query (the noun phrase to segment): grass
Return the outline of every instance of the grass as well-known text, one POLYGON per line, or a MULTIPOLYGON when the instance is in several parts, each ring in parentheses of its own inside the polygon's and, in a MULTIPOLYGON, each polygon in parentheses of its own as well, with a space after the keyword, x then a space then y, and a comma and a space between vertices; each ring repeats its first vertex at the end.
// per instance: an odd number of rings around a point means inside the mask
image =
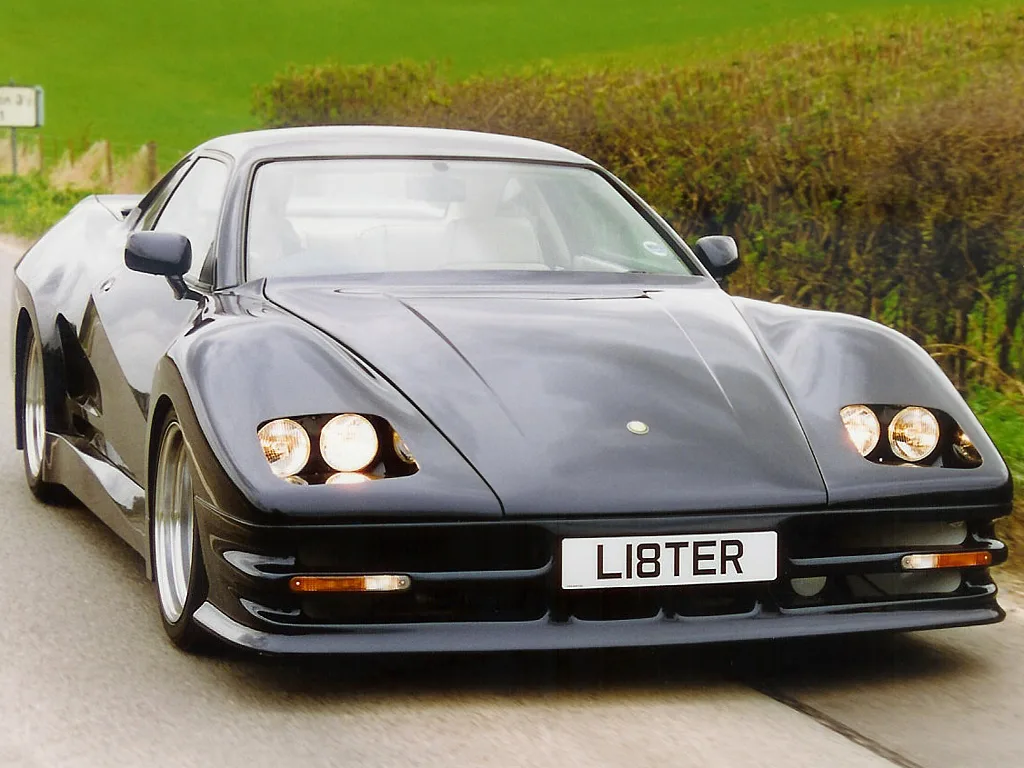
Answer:
POLYGON ((476 0, 264 0, 256 5, 240 0, 178 0, 173 4, 128 2, 124 0, 11 0, 4 8, 0 32, 0 77, 46 88, 46 125, 41 133, 52 148, 104 137, 126 154, 150 139, 159 142, 162 165, 209 136, 255 126, 250 110, 252 89, 292 63, 380 64, 402 59, 447 61, 454 76, 497 71, 543 61, 569 64, 611 62, 677 64, 719 57, 789 39, 836 33, 855 25, 891 19, 894 14, 914 17, 969 13, 978 8, 1002 8, 1020 4, 997 0, 765 0, 676 0, 634 0, 628 4, 609 0, 522 0, 499 3, 476 0))
POLYGON ((975 413, 998 447, 1012 472, 1020 481, 1024 481, 1024 399, 1014 396, 1006 395, 990 389, 979 389, 972 393, 969 402, 975 413))
MULTIPOLYGON (((990 389, 980 388, 971 393, 969 403, 1002 454, 1015 480, 1015 484, 1018 489, 1024 484, 1024 397, 1004 394, 990 389)), ((1018 490, 1013 516, 998 523, 998 532, 1010 545, 1011 559, 1008 565, 1019 575, 1024 573, 1024 499, 1018 490)))
POLYGON ((0 232, 12 234, 30 239, 38 236, 66 214, 71 207, 90 192, 58 190, 50 187, 39 174, 24 177, 0 176, 0 232))

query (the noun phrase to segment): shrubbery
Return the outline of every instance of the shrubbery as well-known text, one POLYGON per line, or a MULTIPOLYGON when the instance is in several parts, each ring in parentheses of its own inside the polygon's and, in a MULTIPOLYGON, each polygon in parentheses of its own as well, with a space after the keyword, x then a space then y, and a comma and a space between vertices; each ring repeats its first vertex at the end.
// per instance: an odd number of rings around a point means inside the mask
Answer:
POLYGON ((0 176, 0 231, 27 237, 38 236, 66 214, 68 210, 88 194, 89 190, 52 188, 41 174, 34 173, 23 177, 0 176))
POLYGON ((381 67, 318 67, 286 72, 255 93, 255 112, 268 127, 333 123, 424 125, 483 130, 528 136, 565 145, 608 167, 650 201, 687 239, 719 231, 737 236, 746 261, 729 286, 737 293, 813 307, 843 310, 879 319, 917 339, 938 357, 956 383, 987 382, 1002 386, 1024 368, 1020 325, 1024 304, 1024 12, 978 15, 971 20, 857 33, 836 41, 783 47, 696 69, 561 71, 545 68, 502 76, 451 82, 437 66, 403 63, 381 67))

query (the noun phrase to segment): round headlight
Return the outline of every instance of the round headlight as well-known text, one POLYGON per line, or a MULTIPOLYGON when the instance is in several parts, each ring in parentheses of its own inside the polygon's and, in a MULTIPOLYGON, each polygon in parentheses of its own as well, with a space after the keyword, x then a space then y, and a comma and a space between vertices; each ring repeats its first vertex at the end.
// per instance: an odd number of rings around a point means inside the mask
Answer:
POLYGON ((866 456, 874 450, 880 438, 880 427, 878 419, 873 410, 864 405, 850 405, 841 409, 840 414, 848 435, 854 446, 862 456, 866 456))
POLYGON ((258 438, 266 458, 274 474, 282 478, 287 478, 301 471, 308 461, 310 454, 310 439, 304 428, 292 419, 277 419, 262 426, 258 431, 258 438))
POLYGON ((369 420, 363 416, 355 414, 343 414, 333 418, 323 427, 320 437, 320 448, 323 459, 331 467, 339 472, 357 472, 364 469, 371 464, 378 454, 379 446, 376 430, 369 420))
POLYGON ((894 454, 901 459, 910 462, 922 461, 935 450, 939 440, 939 424, 934 414, 922 407, 910 406, 897 413, 890 423, 888 430, 889 440, 894 454))

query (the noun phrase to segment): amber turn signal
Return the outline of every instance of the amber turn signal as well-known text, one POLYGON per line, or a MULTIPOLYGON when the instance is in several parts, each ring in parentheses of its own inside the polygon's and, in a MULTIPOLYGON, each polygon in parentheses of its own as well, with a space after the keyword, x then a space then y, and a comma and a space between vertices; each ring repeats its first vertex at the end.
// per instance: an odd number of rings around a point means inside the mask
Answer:
POLYGON ((387 592, 406 591, 411 585, 411 578, 406 575, 364 575, 360 576, 297 576, 290 579, 290 589, 294 592, 304 593, 323 592, 387 592))
POLYGON ((901 567, 905 570, 920 570, 950 568, 981 567, 991 565, 992 561, 992 553, 987 551, 980 552, 964 552, 925 554, 914 554, 904 556, 901 561, 901 567))

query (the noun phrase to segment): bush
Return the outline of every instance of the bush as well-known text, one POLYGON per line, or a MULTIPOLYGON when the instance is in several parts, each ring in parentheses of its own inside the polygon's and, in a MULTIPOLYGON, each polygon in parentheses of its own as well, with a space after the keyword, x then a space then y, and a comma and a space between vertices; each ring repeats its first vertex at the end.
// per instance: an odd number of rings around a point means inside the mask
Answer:
POLYGON ((35 173, 28 176, 15 177, 9 176, 0 176, 0 230, 24 237, 37 237, 64 216, 70 208, 91 192, 87 191, 55 189, 40 174, 35 173))
POLYGON ((1024 13, 981 14, 968 20, 859 32, 837 41, 785 46, 714 65, 686 69, 565 71, 543 68, 496 77, 450 82, 438 67, 405 62, 383 67, 324 66, 286 72, 255 92, 255 112, 267 127, 332 123, 422 125, 482 130, 527 136, 567 146, 608 167, 653 204, 687 238, 723 231, 739 239, 746 265, 730 280, 733 292, 812 307, 847 311, 878 319, 903 331, 932 351, 961 388, 974 381, 997 383, 1022 371, 1021 319, 1024 309, 1024 85, 1024 13))

